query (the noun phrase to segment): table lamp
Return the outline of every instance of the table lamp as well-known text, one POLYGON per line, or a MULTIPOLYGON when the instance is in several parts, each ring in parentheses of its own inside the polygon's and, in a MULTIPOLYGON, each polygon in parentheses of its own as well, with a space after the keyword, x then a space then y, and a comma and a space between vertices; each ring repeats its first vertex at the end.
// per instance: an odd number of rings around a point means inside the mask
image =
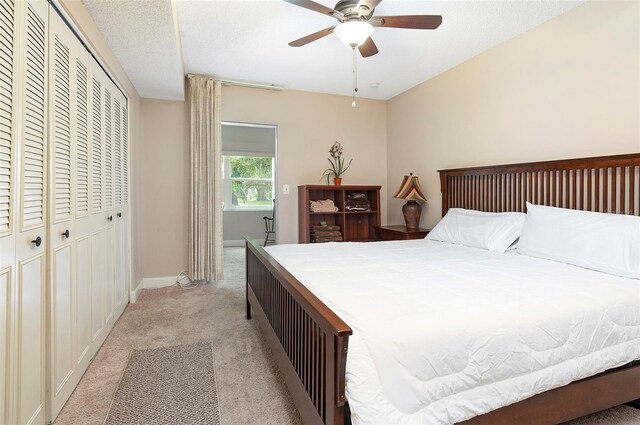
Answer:
POLYGON ((419 184, 418 177, 410 173, 410 175, 404 177, 400 187, 394 197, 395 198, 407 200, 402 209, 407 229, 410 230, 415 230, 419 228, 419 225, 421 213, 421 206, 415 201, 426 201, 426 198, 422 192, 419 184))

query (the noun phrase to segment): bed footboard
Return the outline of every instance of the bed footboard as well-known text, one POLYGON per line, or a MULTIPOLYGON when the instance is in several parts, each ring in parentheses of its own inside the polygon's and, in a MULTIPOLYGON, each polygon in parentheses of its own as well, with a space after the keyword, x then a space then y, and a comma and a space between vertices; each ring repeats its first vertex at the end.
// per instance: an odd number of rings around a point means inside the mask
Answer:
POLYGON ((353 332, 340 318, 270 256, 257 242, 246 239, 246 309, 247 319, 252 318, 252 310, 260 324, 287 386, 305 424, 323 424, 340 425, 344 424, 345 388, 345 369, 349 335, 353 332))

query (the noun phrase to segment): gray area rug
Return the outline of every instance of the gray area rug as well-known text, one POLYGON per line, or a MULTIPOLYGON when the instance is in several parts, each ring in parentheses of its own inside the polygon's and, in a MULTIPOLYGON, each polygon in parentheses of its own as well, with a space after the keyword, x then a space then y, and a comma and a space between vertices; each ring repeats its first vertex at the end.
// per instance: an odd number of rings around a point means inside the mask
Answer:
POLYGON ((140 350, 134 350, 124 372, 105 422, 106 425, 160 424, 219 425, 220 421, 217 392, 214 371, 212 345, 210 341, 191 344, 140 350))

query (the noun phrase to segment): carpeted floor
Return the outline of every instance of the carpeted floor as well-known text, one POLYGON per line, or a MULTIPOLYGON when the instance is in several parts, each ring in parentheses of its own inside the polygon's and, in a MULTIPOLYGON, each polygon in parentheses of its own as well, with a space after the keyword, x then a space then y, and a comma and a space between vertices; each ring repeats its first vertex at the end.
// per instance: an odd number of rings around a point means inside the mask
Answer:
MULTIPOLYGON (((225 253, 225 281, 192 289, 174 287, 144 291, 136 304, 129 305, 89 367, 77 388, 56 420, 57 425, 103 424, 132 349, 144 349, 196 343, 205 340, 212 341, 215 375, 221 423, 225 425, 299 425, 301 421, 286 389, 280 378, 270 353, 260 334, 256 320, 247 321, 244 316, 244 248, 226 248, 225 253)), ((640 425, 640 410, 624 406, 567 423, 573 425, 640 425)))
POLYGON ((268 348, 260 336, 257 321, 245 319, 244 276, 244 248, 225 249, 225 273, 227 279, 219 283, 201 286, 195 289, 166 288, 143 291, 137 303, 129 305, 119 320, 55 422, 58 425, 102 424, 105 418, 132 349, 142 349, 187 344, 208 340, 212 342, 215 374, 222 425, 249 424, 280 425, 302 423, 287 391, 280 378, 268 348))

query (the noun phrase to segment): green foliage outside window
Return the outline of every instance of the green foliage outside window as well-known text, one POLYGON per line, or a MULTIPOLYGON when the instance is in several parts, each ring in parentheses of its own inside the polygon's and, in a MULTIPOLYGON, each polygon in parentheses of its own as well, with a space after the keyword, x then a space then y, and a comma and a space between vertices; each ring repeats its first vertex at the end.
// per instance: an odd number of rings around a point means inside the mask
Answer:
POLYGON ((268 157, 249 157, 231 156, 229 158, 231 178, 259 178, 272 179, 272 158, 268 157))
POLYGON ((232 194, 232 204, 238 206, 271 206, 273 197, 272 167, 273 163, 272 158, 268 157, 252 157, 228 156, 230 171, 232 194))

